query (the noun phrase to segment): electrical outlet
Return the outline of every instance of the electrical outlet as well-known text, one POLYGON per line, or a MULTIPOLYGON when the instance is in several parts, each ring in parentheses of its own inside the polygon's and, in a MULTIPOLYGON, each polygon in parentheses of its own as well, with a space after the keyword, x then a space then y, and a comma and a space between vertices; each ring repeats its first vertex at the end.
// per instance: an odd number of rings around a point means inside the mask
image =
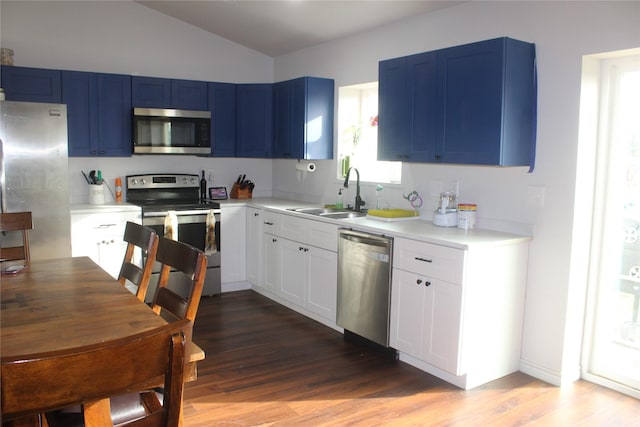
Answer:
POLYGON ((528 186, 527 199, 527 206, 531 208, 543 208, 545 203, 545 186, 528 186))

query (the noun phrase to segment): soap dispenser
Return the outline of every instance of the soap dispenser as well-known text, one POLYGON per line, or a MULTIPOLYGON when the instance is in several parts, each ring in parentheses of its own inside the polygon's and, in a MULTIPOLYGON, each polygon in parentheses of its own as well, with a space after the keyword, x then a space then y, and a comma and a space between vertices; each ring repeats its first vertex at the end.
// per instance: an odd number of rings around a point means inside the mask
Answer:
POLYGON ((339 189, 339 190, 336 203, 336 208, 338 209, 342 209, 344 208, 344 204, 342 190, 344 189, 340 188, 339 189))

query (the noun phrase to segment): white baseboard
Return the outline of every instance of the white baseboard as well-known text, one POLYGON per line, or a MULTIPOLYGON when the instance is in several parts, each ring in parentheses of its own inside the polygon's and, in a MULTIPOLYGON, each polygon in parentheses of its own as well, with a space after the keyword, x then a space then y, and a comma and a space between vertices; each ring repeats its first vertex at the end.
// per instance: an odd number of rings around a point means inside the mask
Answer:
POLYGON ((243 281, 241 282, 222 283, 221 287, 221 291, 222 293, 238 291, 251 289, 251 285, 249 282, 243 281))

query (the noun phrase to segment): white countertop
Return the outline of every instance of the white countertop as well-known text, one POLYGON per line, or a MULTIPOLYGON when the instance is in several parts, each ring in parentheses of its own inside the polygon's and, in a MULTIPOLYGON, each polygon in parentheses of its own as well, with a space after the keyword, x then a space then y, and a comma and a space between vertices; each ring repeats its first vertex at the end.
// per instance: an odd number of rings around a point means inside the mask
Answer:
POLYGON ((121 203, 109 202, 111 203, 97 204, 72 204, 70 210, 72 214, 100 213, 123 212, 141 212, 140 206, 135 205, 128 203, 121 203))
POLYGON ((307 207, 321 207, 321 205, 312 203, 270 198, 254 198, 252 199, 232 199, 221 201, 221 206, 248 206, 276 211, 303 218, 333 223, 345 228, 351 228, 377 234, 383 234, 396 237, 400 237, 462 249, 466 249, 515 244, 526 242, 532 239, 531 236, 484 229, 465 230, 454 227, 449 228, 434 226, 431 221, 417 219, 392 222, 382 221, 365 217, 346 219, 332 219, 289 211, 287 209, 307 207))

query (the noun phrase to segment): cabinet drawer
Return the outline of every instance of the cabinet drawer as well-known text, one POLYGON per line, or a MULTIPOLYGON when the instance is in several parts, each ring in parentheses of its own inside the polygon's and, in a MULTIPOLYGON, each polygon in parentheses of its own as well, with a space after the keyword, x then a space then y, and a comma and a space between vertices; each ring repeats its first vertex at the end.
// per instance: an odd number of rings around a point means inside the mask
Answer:
POLYGON ((304 225, 305 237, 305 243, 316 247, 328 250, 333 252, 337 252, 338 236, 338 225, 318 221, 306 220, 304 225))
POLYGON ((308 226, 305 220, 291 216, 287 215, 280 215, 279 222, 280 220, 280 231, 279 235, 287 239, 302 243, 306 243, 305 240, 305 227, 308 226))
POLYGON ((262 211, 262 218, 263 226, 262 224, 263 232, 266 233, 276 235, 280 235, 281 225, 281 215, 273 212, 267 211, 262 211))
POLYGON ((395 238, 394 244, 393 267, 408 271, 458 284, 462 284, 464 267, 465 251, 442 246, 399 238, 395 238))

